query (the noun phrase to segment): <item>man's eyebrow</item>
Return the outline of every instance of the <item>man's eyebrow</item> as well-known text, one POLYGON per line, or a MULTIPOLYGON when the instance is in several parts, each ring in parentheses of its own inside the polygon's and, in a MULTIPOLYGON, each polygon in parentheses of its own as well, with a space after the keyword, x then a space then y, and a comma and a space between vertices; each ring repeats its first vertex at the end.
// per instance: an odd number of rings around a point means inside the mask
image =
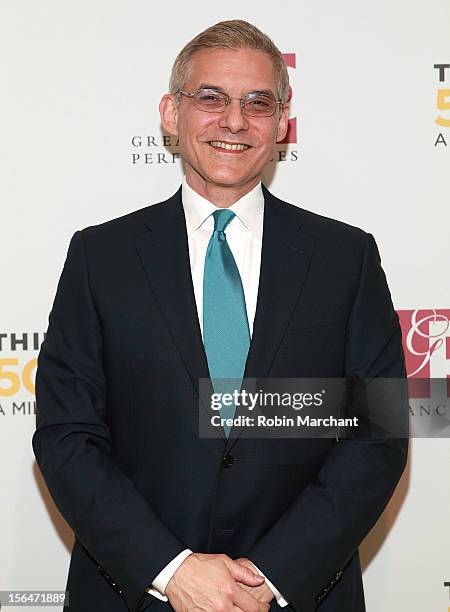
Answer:
MULTIPOLYGON (((214 89, 215 91, 219 91, 223 93, 227 93, 224 88, 219 85, 211 85, 207 83, 201 83, 196 89, 214 89)), ((269 96, 272 98, 276 98, 276 96, 271 89, 253 89, 252 91, 248 91, 246 95, 250 93, 255 93, 260 94, 265 96, 269 96)))
POLYGON ((248 93, 255 93, 263 95, 267 95, 275 98, 276 97, 272 90, 269 89, 265 90, 254 90, 251 92, 248 93))
POLYGON ((197 89, 212 89, 218 91, 224 92, 225 94, 225 90, 221 87, 220 86, 203 83, 199 85, 197 89))
MULTIPOLYGON (((213 85, 205 83, 203 83, 199 85, 197 89, 210 89, 218 91, 225 93, 227 93, 221 86, 213 85)), ((249 93, 254 93, 258 94, 265 95, 275 98, 276 97, 272 90, 268 89, 261 90, 257 89, 258 90, 254 90, 247 92, 246 96, 249 93)))

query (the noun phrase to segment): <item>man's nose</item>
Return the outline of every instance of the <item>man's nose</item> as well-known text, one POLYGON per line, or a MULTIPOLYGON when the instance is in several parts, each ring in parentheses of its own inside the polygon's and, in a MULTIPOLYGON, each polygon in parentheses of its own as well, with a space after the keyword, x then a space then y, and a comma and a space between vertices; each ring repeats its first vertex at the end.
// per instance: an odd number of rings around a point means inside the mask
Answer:
POLYGON ((243 108, 241 107, 240 100, 236 99, 232 99, 225 109, 221 114, 219 122, 220 127, 228 128, 231 132, 235 133, 243 129, 248 129, 248 124, 247 119, 243 112, 243 108))

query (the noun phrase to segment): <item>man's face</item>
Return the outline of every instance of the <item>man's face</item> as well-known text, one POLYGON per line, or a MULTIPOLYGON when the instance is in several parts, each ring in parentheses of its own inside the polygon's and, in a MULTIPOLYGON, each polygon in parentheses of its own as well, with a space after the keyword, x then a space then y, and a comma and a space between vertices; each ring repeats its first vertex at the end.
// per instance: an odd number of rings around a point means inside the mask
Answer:
MULTIPOLYGON (((194 188, 206 184, 223 187, 235 187, 242 191, 256 183, 271 157, 274 143, 285 138, 288 122, 288 108, 284 109, 281 115, 278 109, 270 117, 251 117, 243 114, 239 100, 232 100, 224 112, 206 112, 196 108, 191 98, 180 96, 178 107, 166 102, 172 109, 171 113, 161 111, 164 126, 169 132, 179 136, 181 154, 184 160, 187 179, 194 188), (245 150, 227 150, 209 144, 218 141, 226 143, 249 145, 245 150)), ((192 56, 190 78, 182 90, 190 93, 202 87, 218 88, 233 98, 240 98, 249 92, 269 90, 277 100, 276 76, 272 58, 267 54, 258 50, 244 49, 202 49, 192 56)), ((163 98, 160 108, 162 109, 164 98, 173 97, 168 95, 163 98)))

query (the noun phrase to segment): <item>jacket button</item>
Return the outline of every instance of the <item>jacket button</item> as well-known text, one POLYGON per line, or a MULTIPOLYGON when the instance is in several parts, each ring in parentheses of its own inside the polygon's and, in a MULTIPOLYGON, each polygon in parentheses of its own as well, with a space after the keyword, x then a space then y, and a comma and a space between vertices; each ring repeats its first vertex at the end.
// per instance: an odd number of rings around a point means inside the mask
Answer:
POLYGON ((232 455, 231 455, 228 454, 224 456, 222 460, 222 466, 225 468, 230 468, 233 464, 234 460, 232 455))

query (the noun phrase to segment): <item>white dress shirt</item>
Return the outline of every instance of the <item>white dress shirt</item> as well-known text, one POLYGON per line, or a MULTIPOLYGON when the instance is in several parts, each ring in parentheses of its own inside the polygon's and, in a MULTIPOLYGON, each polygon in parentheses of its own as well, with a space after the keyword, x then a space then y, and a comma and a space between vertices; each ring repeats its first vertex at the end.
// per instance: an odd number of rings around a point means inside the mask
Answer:
MULTIPOLYGON (((242 280, 250 332, 252 336, 259 280, 263 228, 264 198, 262 191, 261 181, 253 189, 229 207, 236 214, 225 229, 227 242, 234 257, 242 280)), ((215 205, 200 195, 190 187, 184 177, 182 184, 182 201, 186 223, 191 271, 197 309, 201 332, 203 337, 203 275, 206 250, 214 228, 214 219, 211 215, 217 209, 215 205)), ((180 565, 193 551, 185 549, 170 562, 154 579, 147 592, 164 601, 168 601, 165 591, 167 584, 180 565)), ((264 576, 266 584, 274 594, 279 605, 284 608, 288 603, 274 586, 255 565, 258 573, 264 576)))

